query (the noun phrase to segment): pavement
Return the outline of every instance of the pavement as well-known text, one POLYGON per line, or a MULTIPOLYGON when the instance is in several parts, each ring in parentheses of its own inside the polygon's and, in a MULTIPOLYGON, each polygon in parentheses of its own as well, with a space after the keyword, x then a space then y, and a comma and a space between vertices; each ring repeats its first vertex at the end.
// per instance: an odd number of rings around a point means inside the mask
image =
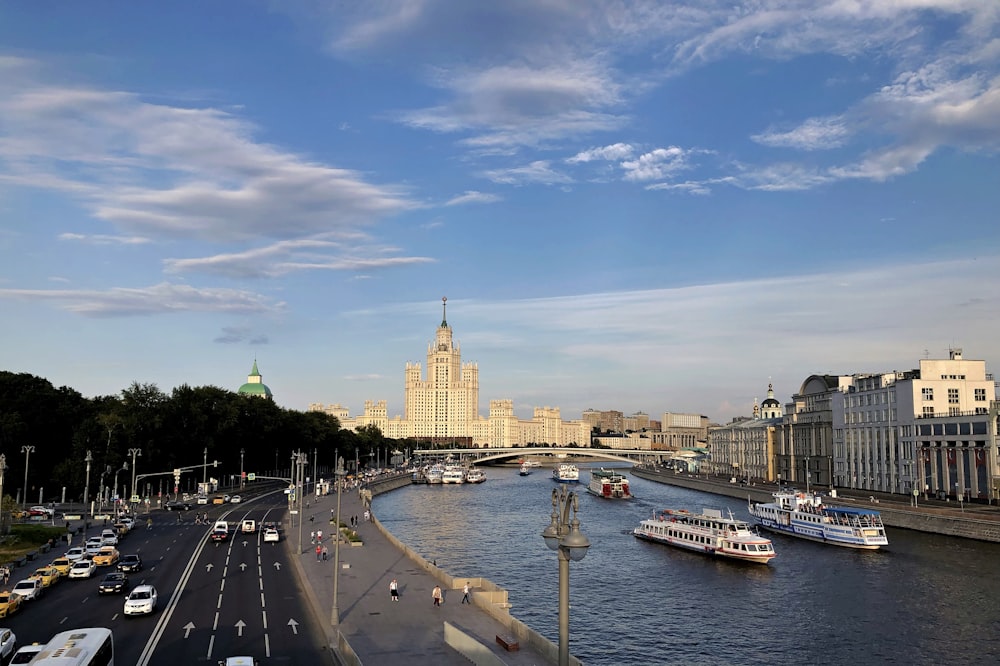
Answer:
MULTIPOLYGON (((522 642, 518 651, 507 651, 497 643, 496 636, 509 633, 501 623, 475 604, 462 604, 462 589, 452 590, 401 551, 373 524, 364 522, 364 506, 357 490, 346 490, 341 493, 341 522, 349 525, 351 516, 359 518, 358 532, 363 541, 362 547, 340 544, 339 608, 341 633, 362 663, 369 666, 392 663, 441 666, 470 664, 470 660, 445 643, 445 622, 452 624, 493 654, 476 663, 542 666, 551 662, 522 642), (445 602, 439 607, 433 606, 432 589, 441 584, 445 602), (389 586, 394 577, 398 582, 399 602, 391 601, 389 586)), ((331 644, 336 645, 336 634, 331 623, 335 550, 332 535, 331 509, 336 510, 336 492, 329 495, 309 498, 310 507, 304 509, 302 549, 298 562, 313 611, 328 629, 331 644), (315 529, 323 530, 323 543, 329 550, 329 560, 317 560, 314 544, 309 544, 309 532, 315 529)), ((298 548, 298 523, 286 530, 285 536, 292 553, 298 548)))

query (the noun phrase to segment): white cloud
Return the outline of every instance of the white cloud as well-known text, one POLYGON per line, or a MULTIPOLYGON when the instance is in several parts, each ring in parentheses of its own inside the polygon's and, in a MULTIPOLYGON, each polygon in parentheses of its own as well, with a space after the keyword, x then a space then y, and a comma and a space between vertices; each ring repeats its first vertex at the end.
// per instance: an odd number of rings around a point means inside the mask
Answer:
POLYGON ((787 147, 805 150, 818 150, 834 148, 841 146, 850 133, 842 117, 832 116, 828 117, 808 119, 797 127, 786 131, 771 129, 751 137, 755 141, 763 145, 775 147, 787 147))
POLYGON ((671 176, 681 171, 691 168, 689 161, 692 152, 675 146, 671 146, 667 148, 659 148, 641 155, 635 159, 623 161, 620 166, 625 170, 624 179, 631 181, 639 181, 660 180, 671 176))
POLYGON ((460 195, 454 197, 446 202, 444 206, 450 206, 483 203, 494 203, 504 200, 499 195, 470 190, 460 195))
POLYGON ((58 237, 59 240, 68 241, 73 241, 97 245, 111 245, 115 244, 126 245, 135 245, 146 244, 151 242, 149 238, 138 236, 126 236, 99 234, 60 233, 58 237))
POLYGON ((581 163, 585 163, 597 160, 608 161, 616 161, 625 159, 631 157, 635 150, 633 146, 625 143, 616 143, 611 145, 589 149, 578 153, 571 157, 566 159, 566 162, 572 164, 581 163))
POLYGON ((520 185, 535 183, 548 185, 573 183, 573 179, 569 176, 552 169, 550 161, 540 160, 524 166, 484 171, 482 175, 492 181, 498 183, 512 185, 520 185))

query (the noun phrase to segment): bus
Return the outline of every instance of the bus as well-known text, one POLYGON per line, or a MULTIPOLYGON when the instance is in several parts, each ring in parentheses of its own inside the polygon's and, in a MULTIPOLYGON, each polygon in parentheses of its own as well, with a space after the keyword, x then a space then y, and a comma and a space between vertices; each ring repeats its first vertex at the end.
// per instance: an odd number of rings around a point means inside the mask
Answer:
POLYGON ((91 627, 64 631, 55 635, 34 658, 31 664, 39 666, 115 666, 113 635, 110 629, 99 627, 91 627))

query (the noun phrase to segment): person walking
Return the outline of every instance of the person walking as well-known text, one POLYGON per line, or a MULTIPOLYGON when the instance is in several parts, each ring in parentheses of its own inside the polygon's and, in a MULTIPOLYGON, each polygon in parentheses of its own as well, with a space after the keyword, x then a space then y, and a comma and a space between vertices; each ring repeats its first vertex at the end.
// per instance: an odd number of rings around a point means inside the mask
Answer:
POLYGON ((317 543, 322 543, 323 538, 323 534, 322 530, 318 530, 317 529, 316 534, 317 543))
POLYGON ((471 605, 470 594, 470 586, 468 582, 465 582, 463 589, 463 597, 461 603, 466 604, 467 603, 471 605))
POLYGON ((327 546, 324 545, 322 548, 322 560, 327 562, 328 558, 328 550, 327 546))
POLYGON ((315 545, 316 541, 316 533, 314 530, 310 532, 310 543, 315 545))
POLYGON ((392 602, 398 602, 399 599, 398 586, 397 580, 394 578, 389 585, 390 596, 392 602))
POLYGON ((317 545, 315 550, 316 554, 316 560, 318 563, 321 559, 322 551, 322 546, 318 545, 317 545))
POLYGON ((151 517, 149 518, 147 518, 147 523, 146 521, 147 529, 147 530, 151 529, 152 525, 153 522, 151 517))
POLYGON ((439 585, 435 585, 432 592, 433 605, 436 607, 440 607, 442 603, 443 599, 443 595, 441 587, 439 585))

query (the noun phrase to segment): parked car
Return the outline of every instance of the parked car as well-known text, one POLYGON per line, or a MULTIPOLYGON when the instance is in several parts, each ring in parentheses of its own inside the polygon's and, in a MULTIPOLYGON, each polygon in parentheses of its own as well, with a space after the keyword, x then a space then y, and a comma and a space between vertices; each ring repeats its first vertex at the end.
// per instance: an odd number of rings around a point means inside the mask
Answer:
POLYGON ((263 540, 266 543, 278 543, 280 539, 279 532, 275 529, 271 528, 264 531, 263 540))
POLYGON ((113 546, 105 546, 101 548, 100 552, 93 557, 94 566, 109 566, 117 564, 120 558, 119 551, 113 546))
POLYGON ((43 588, 49 587, 58 581, 61 576, 57 570, 50 566, 47 566, 36 569, 34 573, 29 576, 29 578, 38 579, 41 583, 43 588))
POLYGON ((10 661, 9 665, 27 664, 40 652, 44 649, 45 645, 40 643, 33 643, 33 644, 22 647, 15 652, 10 661))
POLYGON ((12 593, 20 595, 24 601, 35 600, 41 596, 43 588, 41 581, 35 578, 27 578, 16 583, 12 589, 12 593))
POLYGON ((0 630, 0 660, 6 661, 8 659, 12 656, 16 649, 16 638, 12 630, 4 628, 0 630))
POLYGON ((96 572, 96 566, 91 559, 81 559, 73 564, 67 577, 71 579, 85 578, 89 578, 96 572))
POLYGON ((152 585, 139 585, 133 589, 125 599, 123 612, 126 616, 135 615, 151 614, 155 609, 157 601, 157 593, 155 589, 152 585))
POLYGON ((8 591, 0 592, 0 618, 4 618, 18 611, 21 607, 23 599, 20 595, 8 591))
POLYGON ((129 585, 128 578, 123 572, 113 572, 105 575, 98 585, 98 594, 117 594, 127 592, 129 585))
POLYGON ((142 569, 142 561, 139 555, 135 554, 130 554, 122 557, 119 561, 117 567, 119 571, 126 572, 136 572, 142 569))

